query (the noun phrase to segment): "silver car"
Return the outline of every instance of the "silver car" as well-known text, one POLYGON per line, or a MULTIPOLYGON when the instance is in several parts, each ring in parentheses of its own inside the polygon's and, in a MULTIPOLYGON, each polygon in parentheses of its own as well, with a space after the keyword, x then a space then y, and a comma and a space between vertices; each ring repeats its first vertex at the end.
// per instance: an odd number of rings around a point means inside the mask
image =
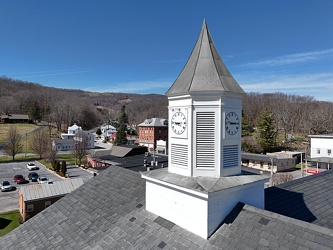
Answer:
POLYGON ((9 181, 3 181, 1 187, 0 187, 2 192, 7 191, 11 191, 13 188, 11 184, 10 185, 9 181))

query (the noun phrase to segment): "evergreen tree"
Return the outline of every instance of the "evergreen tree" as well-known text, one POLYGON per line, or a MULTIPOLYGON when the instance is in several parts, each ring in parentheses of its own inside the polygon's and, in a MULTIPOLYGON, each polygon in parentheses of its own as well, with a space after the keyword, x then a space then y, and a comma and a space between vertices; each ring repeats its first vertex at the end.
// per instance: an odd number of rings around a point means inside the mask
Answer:
POLYGON ((61 166, 61 172, 64 176, 66 174, 67 170, 67 168, 66 161, 62 161, 61 166))
POLYGON ((96 134, 99 136, 101 136, 102 132, 100 128, 99 127, 96 131, 96 134))
POLYGON ((125 106, 122 106, 121 111, 119 118, 119 126, 117 131, 115 140, 114 141, 114 145, 122 145, 127 144, 127 140, 126 135, 127 129, 128 117, 125 111, 125 106))
POLYGON ((275 149, 276 136, 274 124, 273 114, 271 112, 264 110, 266 111, 261 112, 258 118, 257 126, 259 131, 259 142, 264 152, 264 153, 269 152, 270 152, 275 149))
POLYGON ((247 120, 244 114, 244 112, 242 112, 242 136, 246 136, 250 135, 253 131, 253 128, 252 127, 247 120))
POLYGON ((30 119, 36 121, 40 121, 41 119, 41 110, 37 102, 38 101, 34 101, 34 102, 31 107, 30 109, 29 116, 30 119))

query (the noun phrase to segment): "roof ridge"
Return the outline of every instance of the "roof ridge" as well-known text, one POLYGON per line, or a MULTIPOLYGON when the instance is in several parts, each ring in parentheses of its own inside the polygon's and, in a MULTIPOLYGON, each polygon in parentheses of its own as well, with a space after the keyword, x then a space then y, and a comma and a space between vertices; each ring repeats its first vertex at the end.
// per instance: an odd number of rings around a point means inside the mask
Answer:
POLYGON ((236 205, 239 206, 239 204, 244 205, 242 209, 269 217, 283 222, 292 224, 295 226, 305 228, 323 234, 327 235, 331 237, 333 236, 333 230, 329 228, 324 227, 314 224, 300 220, 299 220, 273 212, 262 209, 249 205, 240 202, 240 203, 236 205))

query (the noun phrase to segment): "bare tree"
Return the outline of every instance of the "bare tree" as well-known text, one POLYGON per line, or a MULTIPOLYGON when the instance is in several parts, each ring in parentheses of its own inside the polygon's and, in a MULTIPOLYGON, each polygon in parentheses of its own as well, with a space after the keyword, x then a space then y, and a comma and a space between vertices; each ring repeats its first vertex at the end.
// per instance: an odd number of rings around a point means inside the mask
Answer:
POLYGON ((289 173, 276 173, 278 174, 274 174, 272 180, 272 184, 273 186, 276 185, 284 183, 290 181, 294 179, 293 175, 289 173))
POLYGON ((55 164, 54 163, 56 162, 58 150, 56 148, 50 147, 49 150, 44 153, 44 158, 51 163, 55 164))
POLYGON ((30 147, 32 150, 34 152, 39 155, 40 159, 44 156, 46 152, 50 150, 51 146, 51 144, 48 131, 46 130, 48 129, 41 129, 43 130, 38 130, 32 137, 32 139, 30 143, 30 147))
POLYGON ((14 161, 16 155, 21 152, 23 147, 20 142, 21 142, 21 135, 19 134, 17 129, 16 126, 10 126, 4 147, 5 151, 8 155, 12 156, 12 160, 14 161))
POLYGON ((87 143, 88 141, 85 132, 81 131, 75 136, 75 144, 73 149, 72 152, 79 164, 80 165, 81 165, 83 157, 86 156, 88 151, 87 147, 87 143))

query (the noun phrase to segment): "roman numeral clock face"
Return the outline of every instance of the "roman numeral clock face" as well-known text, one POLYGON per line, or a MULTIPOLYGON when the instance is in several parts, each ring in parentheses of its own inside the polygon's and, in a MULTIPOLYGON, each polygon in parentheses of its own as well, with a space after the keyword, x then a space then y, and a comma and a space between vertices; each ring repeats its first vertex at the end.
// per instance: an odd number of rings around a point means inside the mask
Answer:
POLYGON ((238 132, 240 125, 240 121, 238 115, 234 112, 230 112, 226 115, 225 122, 225 126, 226 130, 229 135, 234 135, 238 132))
POLYGON ((187 122, 185 114, 179 111, 175 112, 177 113, 174 113, 171 119, 171 127, 173 131, 176 135, 180 135, 184 132, 186 128, 187 122))

